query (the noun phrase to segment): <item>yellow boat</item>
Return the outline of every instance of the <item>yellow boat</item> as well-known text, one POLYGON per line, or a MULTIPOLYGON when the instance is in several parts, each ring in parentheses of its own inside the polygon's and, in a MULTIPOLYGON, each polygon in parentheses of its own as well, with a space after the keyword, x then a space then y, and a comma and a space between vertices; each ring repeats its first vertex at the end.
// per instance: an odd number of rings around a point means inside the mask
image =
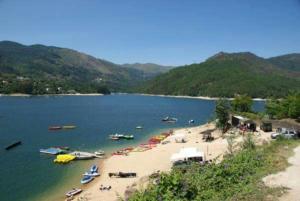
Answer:
POLYGON ((67 163, 75 159, 76 157, 72 155, 68 154, 59 154, 61 155, 57 155, 56 159, 54 159, 54 162, 57 163, 67 163))
POLYGON ((74 125, 65 125, 61 128, 66 129, 75 129, 77 127, 74 125))

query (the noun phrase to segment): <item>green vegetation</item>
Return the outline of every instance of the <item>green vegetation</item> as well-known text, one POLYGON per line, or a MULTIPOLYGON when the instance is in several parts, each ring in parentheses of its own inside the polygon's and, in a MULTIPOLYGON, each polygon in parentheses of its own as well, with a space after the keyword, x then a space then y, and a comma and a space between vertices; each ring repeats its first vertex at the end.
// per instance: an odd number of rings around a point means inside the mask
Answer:
POLYGON ((262 179, 265 176, 282 170, 288 166, 287 158, 291 155, 293 148, 300 143, 295 140, 278 140, 273 142, 269 145, 255 147, 250 137, 244 143, 243 149, 232 155, 227 155, 221 163, 213 163, 208 165, 202 166, 195 164, 187 166, 184 170, 175 168, 168 174, 165 173, 161 174, 158 180, 158 184, 149 184, 147 189, 138 191, 131 196, 130 201, 155 201, 159 200, 170 201, 176 200, 180 201, 197 200, 211 200, 215 201, 232 200, 243 200, 247 201, 258 200, 276 200, 284 189, 280 188, 269 188, 263 184, 262 179))
POLYGON ((140 91, 144 93, 156 94, 175 95, 203 96, 218 97, 234 97, 235 94, 247 94, 253 98, 282 97, 288 94, 288 90, 296 90, 300 88, 300 75, 299 71, 294 71, 286 70, 284 66, 278 66, 267 59, 262 58, 250 53, 235 53, 231 54, 225 53, 221 53, 214 56, 202 63, 198 64, 194 64, 176 68, 171 70, 167 73, 163 74, 148 82, 140 88, 140 91))
POLYGON ((135 86, 140 84, 149 77, 147 73, 137 69, 129 68, 96 58, 70 49, 39 45, 35 45, 27 46, 12 42, 6 41, 0 42, 0 93, 29 93, 33 94, 56 93, 61 93, 61 89, 57 91, 57 87, 61 87, 65 91, 74 91, 82 93, 101 92, 107 94, 109 90, 114 91, 128 91, 135 86), (50 92, 45 89, 49 88, 50 92))
POLYGON ((160 74, 165 73, 175 67, 169 66, 164 66, 156 64, 150 63, 135 63, 133 64, 124 64, 122 65, 123 67, 136 69, 142 71, 144 73, 144 77, 151 78, 152 78, 160 74))
POLYGON ((235 95, 235 97, 233 101, 232 100, 231 104, 233 111, 238 112, 251 112, 251 110, 253 102, 252 98, 246 95, 235 95))
POLYGON ((272 120, 273 118, 278 119, 287 118, 291 118, 295 119, 300 118, 300 92, 298 91, 299 92, 291 93, 287 96, 284 98, 279 100, 275 99, 271 99, 267 101, 266 106, 266 112, 272 120))
POLYGON ((230 106, 229 101, 225 99, 219 99, 216 103, 216 107, 215 111, 217 120, 217 125, 216 123, 217 128, 221 129, 224 133, 226 131, 229 118, 230 106))

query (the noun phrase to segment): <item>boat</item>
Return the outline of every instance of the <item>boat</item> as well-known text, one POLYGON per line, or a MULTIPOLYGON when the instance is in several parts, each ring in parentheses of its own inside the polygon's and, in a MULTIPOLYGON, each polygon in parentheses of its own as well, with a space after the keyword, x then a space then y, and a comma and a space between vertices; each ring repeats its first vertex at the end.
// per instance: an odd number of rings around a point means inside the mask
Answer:
POLYGON ((62 129, 75 129, 77 127, 74 125, 66 125, 62 126, 62 129))
POLYGON ((71 197, 78 194, 82 192, 82 189, 77 188, 73 188, 73 189, 69 191, 65 194, 67 197, 71 197))
POLYGON ((92 159, 96 157, 95 154, 94 154, 87 152, 76 151, 72 152, 69 154, 75 156, 77 160, 79 160, 92 159))
POLYGON ((54 159, 54 162, 57 163, 61 163, 65 164, 68 163, 76 158, 75 156, 68 154, 59 154, 61 155, 57 155, 56 159, 54 159))
POLYGON ((7 150, 9 150, 17 146, 22 144, 22 142, 20 141, 16 141, 18 142, 15 142, 11 144, 4 148, 7 150))
POLYGON ((190 121, 189 119, 189 124, 193 124, 194 122, 194 120, 192 118, 190 121))
POLYGON ((119 134, 115 133, 117 134, 113 134, 108 137, 112 140, 118 140, 124 137, 124 135, 123 134, 119 134))
POLYGON ((94 165, 92 165, 91 169, 90 167, 90 172, 98 172, 98 166, 94 165))
POLYGON ((57 146, 53 148, 58 148, 65 151, 70 150, 70 148, 65 146, 57 146))
POLYGON ((101 175, 97 172, 93 172, 90 171, 86 172, 82 175, 84 176, 86 176, 95 177, 99 176, 101 175))
POLYGON ((168 117, 163 118, 162 120, 163 122, 174 123, 178 121, 178 119, 177 118, 166 116, 168 117))
POLYGON ((94 154, 98 157, 104 156, 105 154, 106 153, 102 150, 97 150, 99 151, 95 151, 94 154))
POLYGON ((39 152, 42 153, 50 154, 55 155, 59 154, 64 152, 65 151, 59 148, 50 147, 52 148, 44 149, 40 149, 39 152))
POLYGON ((136 129, 143 129, 143 127, 141 126, 137 126, 136 129))
POLYGON ((81 180, 81 184, 86 184, 90 182, 95 178, 91 176, 84 176, 81 180))
POLYGON ((51 126, 47 129, 50 130, 61 130, 63 128, 60 126, 51 126))
POLYGON ((124 139, 128 139, 126 140, 133 139, 134 139, 134 135, 125 135, 121 138, 124 139))

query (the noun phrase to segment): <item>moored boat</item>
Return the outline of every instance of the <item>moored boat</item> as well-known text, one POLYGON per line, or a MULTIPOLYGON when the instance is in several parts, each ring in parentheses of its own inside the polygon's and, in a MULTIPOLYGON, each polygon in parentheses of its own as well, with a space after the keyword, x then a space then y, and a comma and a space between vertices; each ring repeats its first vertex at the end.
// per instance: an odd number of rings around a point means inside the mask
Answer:
POLYGON ((69 191, 65 194, 67 197, 71 197, 78 194, 82 192, 82 189, 77 188, 73 188, 73 189, 69 191))
POLYGON ((39 152, 42 153, 50 154, 55 155, 59 154, 64 152, 65 151, 59 148, 50 147, 52 148, 44 149, 40 149, 39 152))
POLYGON ((9 150, 17 146, 22 144, 22 142, 20 141, 16 141, 18 142, 15 142, 11 144, 4 148, 7 150, 9 150))
POLYGON ((62 126, 62 129, 75 129, 77 127, 74 125, 66 125, 62 126))
POLYGON ((94 154, 87 152, 76 151, 72 152, 69 154, 75 156, 77 160, 79 160, 92 159, 96 157, 95 154, 94 154))
POLYGON ((137 126, 136 129, 143 129, 143 127, 141 126, 137 126))
POLYGON ((101 157, 105 155, 105 152, 102 150, 97 150, 99 151, 95 151, 94 153, 97 157, 101 157))
POLYGON ((81 180, 81 184, 86 184, 90 182, 95 178, 91 176, 84 176, 81 180))
POLYGON ((84 176, 86 176, 95 177, 99 176, 101 175, 97 172, 93 172, 90 171, 86 172, 82 175, 84 176))
POLYGON ((177 118, 166 116, 168 117, 163 118, 162 120, 163 122, 174 123, 178 121, 178 119, 177 118))
POLYGON ((134 139, 134 135, 125 135, 121 138, 126 139, 130 140, 128 139, 134 139))
POLYGON ((60 126, 51 126, 47 129, 49 130, 53 130, 51 131, 56 130, 61 130, 63 128, 60 126))
POLYGON ((68 163, 76 158, 75 156, 68 154, 59 154, 61 155, 57 155, 56 159, 54 159, 55 164, 56 163, 60 163, 64 164, 68 163))

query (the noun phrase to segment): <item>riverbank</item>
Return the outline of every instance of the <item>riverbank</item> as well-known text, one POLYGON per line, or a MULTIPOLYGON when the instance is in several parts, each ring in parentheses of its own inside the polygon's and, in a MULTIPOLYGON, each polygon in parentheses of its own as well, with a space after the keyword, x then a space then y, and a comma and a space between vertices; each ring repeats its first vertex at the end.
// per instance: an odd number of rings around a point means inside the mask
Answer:
MULTIPOLYGON (((179 98, 188 98, 192 99, 209 100, 217 100, 221 98, 222 97, 216 97, 200 96, 193 96, 177 95, 170 95, 154 94, 137 94, 135 95, 150 96, 164 97, 179 98)), ((251 99, 254 101, 265 101, 268 99, 256 98, 251 99)), ((228 100, 234 100, 234 98, 225 98, 228 100)))
MULTIPOLYGON (((207 160, 213 159, 222 160, 223 155, 226 153, 228 145, 226 139, 221 137, 220 131, 215 129, 215 125, 212 123, 195 127, 185 128, 175 130, 173 134, 185 134, 187 138, 187 143, 175 143, 171 135, 163 141, 170 141, 170 143, 164 144, 159 144, 155 147, 145 152, 132 152, 127 156, 113 156, 105 160, 101 165, 102 169, 100 168, 101 176, 88 186, 86 190, 77 199, 84 197, 88 200, 95 201, 97 200, 114 201, 120 197, 124 197, 124 193, 129 187, 133 186, 138 187, 143 185, 143 180, 156 171, 167 172, 171 170, 172 164, 169 160, 173 153, 178 153, 181 148, 190 147, 195 147, 204 152, 207 160), (137 173, 137 178, 110 178, 107 173, 114 172, 120 172, 118 171, 129 172, 133 172, 137 173), (202 132, 212 131, 212 135, 214 136, 215 140, 211 142, 204 142, 202 139, 202 132), (101 185, 106 186, 110 186, 113 188, 109 191, 100 191, 99 188, 101 185)), ((270 140, 270 134, 260 131, 254 139, 259 143, 270 140)), ((235 140, 238 142, 242 141, 242 136, 240 136, 235 140)))
POLYGON ((83 94, 79 93, 73 94, 48 94, 36 95, 28 94, 18 93, 15 93, 11 94, 0 94, 0 98, 2 96, 20 97, 24 97, 37 96, 101 96, 105 94, 95 93, 83 94))

